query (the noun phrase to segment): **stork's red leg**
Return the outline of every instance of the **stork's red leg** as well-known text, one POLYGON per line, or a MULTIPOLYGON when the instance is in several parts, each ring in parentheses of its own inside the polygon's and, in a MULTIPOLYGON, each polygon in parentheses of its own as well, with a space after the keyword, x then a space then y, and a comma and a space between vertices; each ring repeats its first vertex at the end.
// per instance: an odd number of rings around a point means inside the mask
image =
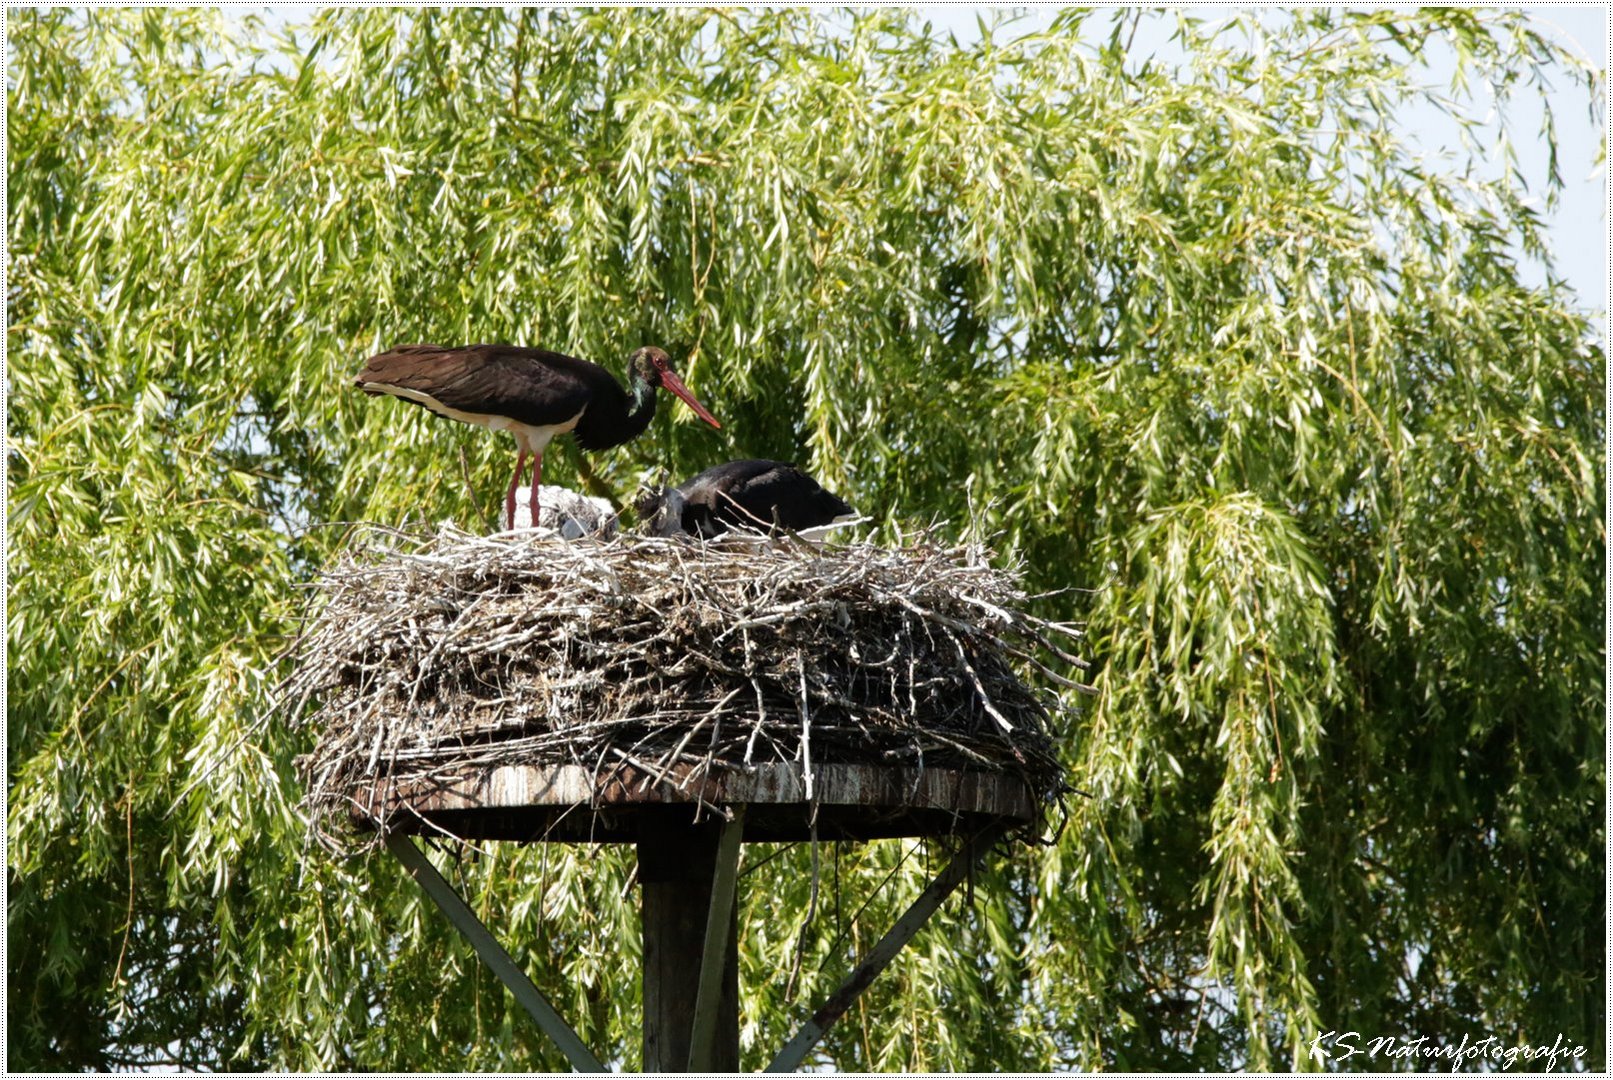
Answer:
POLYGON ((542 450, 535 452, 531 488, 532 527, 536 528, 539 523, 539 489, 541 481, 541 474, 542 450))
POLYGON ((518 460, 506 495, 506 528, 513 530, 515 519, 515 494, 522 472, 526 456, 526 451, 524 447, 518 450, 518 460))

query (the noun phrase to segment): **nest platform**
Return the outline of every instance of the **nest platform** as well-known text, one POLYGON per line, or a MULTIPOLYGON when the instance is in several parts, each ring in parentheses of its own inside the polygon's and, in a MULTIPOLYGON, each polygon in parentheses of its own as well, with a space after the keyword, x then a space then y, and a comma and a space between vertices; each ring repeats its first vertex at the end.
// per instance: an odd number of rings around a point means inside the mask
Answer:
POLYGON ((738 768, 716 766, 689 782, 697 766, 678 766, 662 777, 630 766, 599 772, 575 765, 502 765, 455 782, 382 779, 353 793, 353 816, 358 825, 384 820, 398 832, 491 840, 632 843, 642 839, 645 829, 695 823, 716 808, 746 805, 743 838, 746 842, 873 839, 974 833, 994 821, 1011 821, 1030 826, 1040 822, 1043 810, 1030 786, 1020 776, 967 769, 912 769, 875 765, 834 764, 815 767, 811 795, 801 765, 775 762, 738 768))
POLYGON ((745 840, 847 839, 972 833, 995 821, 1039 831, 1067 791, 1051 735, 1062 702, 1054 686, 1077 687, 1076 628, 1032 617, 1015 574, 989 565, 984 551, 919 540, 894 549, 858 543, 819 546, 792 539, 705 542, 624 535, 606 542, 564 540, 542 529, 477 537, 447 526, 433 535, 367 528, 316 584, 312 614, 294 649, 282 706, 317 733, 316 749, 299 761, 311 819, 321 839, 343 847, 395 831, 523 841, 633 842, 648 829, 728 815, 727 807, 743 804, 745 840))

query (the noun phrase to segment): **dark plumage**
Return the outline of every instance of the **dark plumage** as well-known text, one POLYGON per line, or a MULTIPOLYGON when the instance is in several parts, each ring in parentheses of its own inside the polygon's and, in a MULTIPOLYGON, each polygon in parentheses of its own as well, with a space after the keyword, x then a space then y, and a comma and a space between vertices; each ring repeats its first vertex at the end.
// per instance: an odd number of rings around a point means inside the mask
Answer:
POLYGON ((767 532, 777 527, 799 531, 829 524, 854 512, 850 506, 791 463, 745 458, 713 467, 674 488, 652 492, 639 499, 636 509, 651 532, 663 535, 682 533, 709 538, 738 527, 767 532))
POLYGON ((685 401, 704 420, 716 428, 721 425, 688 391, 671 367, 666 352, 649 346, 633 352, 629 364, 629 390, 598 364, 538 348, 483 344, 463 347, 404 345, 370 357, 354 384, 370 395, 387 394, 421 405, 438 415, 497 430, 509 430, 517 441, 518 462, 506 496, 506 524, 513 528, 515 493, 527 455, 534 456, 532 495, 536 506, 543 450, 555 435, 571 431, 581 449, 598 450, 620 445, 642 433, 655 413, 657 387, 664 387, 685 401))

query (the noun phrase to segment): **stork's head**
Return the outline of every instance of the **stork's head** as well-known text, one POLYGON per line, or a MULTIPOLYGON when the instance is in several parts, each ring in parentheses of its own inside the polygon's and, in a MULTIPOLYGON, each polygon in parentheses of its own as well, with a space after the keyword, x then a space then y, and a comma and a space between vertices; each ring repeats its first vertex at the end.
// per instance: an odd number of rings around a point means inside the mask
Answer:
POLYGON ((711 413, 698 401, 672 368, 670 357, 662 349, 652 346, 646 346, 635 351, 630 358, 629 369, 632 382, 664 388, 682 400, 702 419, 715 428, 722 426, 711 413))
POLYGON ((667 537, 681 535, 685 532, 683 521, 686 499, 678 490, 661 485, 657 485, 640 494, 635 503, 641 530, 648 535, 667 537))

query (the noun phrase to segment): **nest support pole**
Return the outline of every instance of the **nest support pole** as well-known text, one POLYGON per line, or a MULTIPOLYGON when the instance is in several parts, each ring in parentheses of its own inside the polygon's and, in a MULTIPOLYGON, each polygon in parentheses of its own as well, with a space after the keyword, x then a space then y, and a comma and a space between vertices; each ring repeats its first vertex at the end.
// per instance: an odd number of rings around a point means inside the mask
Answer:
POLYGON ((580 1072, 604 1072, 608 1071, 552 1006, 531 980, 408 836, 391 832, 386 837, 387 846, 455 926, 467 939, 481 958, 498 976, 546 1034, 556 1042, 574 1069, 580 1072))
MULTIPOLYGON (((729 821, 696 823, 648 815, 641 823, 638 847, 643 929, 643 1069, 647 1072, 736 1072, 739 1068, 736 891, 745 806, 732 807, 729 821)), ((1014 830, 1015 822, 1003 821, 985 827, 971 838, 838 988, 776 1055, 765 1072, 787 1072, 797 1070, 824 1035, 921 929, 990 849, 1014 830)), ((608 1072, 409 837, 390 832, 386 845, 579 1072, 608 1072)))
POLYGON ((738 1071, 737 915, 734 899, 744 808, 737 805, 729 822, 708 821, 691 826, 687 820, 647 814, 640 824, 638 850, 642 913, 643 1068, 647 1072, 738 1071))
MULTIPOLYGON (((702 953, 699 966, 699 983, 691 1032, 688 1071, 693 1072, 714 1070, 714 1038, 723 1004, 728 996, 724 991, 725 976, 732 956, 737 969, 737 939, 735 901, 745 807, 741 805, 731 809, 732 816, 722 827, 718 840, 702 953)), ((731 1052, 737 1070, 737 1007, 733 1019, 735 1039, 731 1052)))
MULTIPOLYGON (((729 819, 690 823, 685 815, 646 814, 639 822, 638 855, 642 910, 643 1069, 647 1072, 738 1072, 737 881, 746 806, 731 805, 729 819)), ((929 920, 992 848, 1021 825, 1007 818, 988 825, 966 840, 956 855, 765 1068, 768 1073, 798 1070, 814 1047, 929 920)), ((385 836, 387 846, 579 1072, 608 1072, 410 838, 395 831, 385 836)))
POLYGON ((791 1039, 767 1067, 766 1072, 790 1072, 800 1067, 807 1055, 829 1029, 917 933, 989 850, 1012 830, 1012 824, 1001 823, 989 826, 967 841, 961 850, 872 949, 840 988, 836 990, 791 1039))

